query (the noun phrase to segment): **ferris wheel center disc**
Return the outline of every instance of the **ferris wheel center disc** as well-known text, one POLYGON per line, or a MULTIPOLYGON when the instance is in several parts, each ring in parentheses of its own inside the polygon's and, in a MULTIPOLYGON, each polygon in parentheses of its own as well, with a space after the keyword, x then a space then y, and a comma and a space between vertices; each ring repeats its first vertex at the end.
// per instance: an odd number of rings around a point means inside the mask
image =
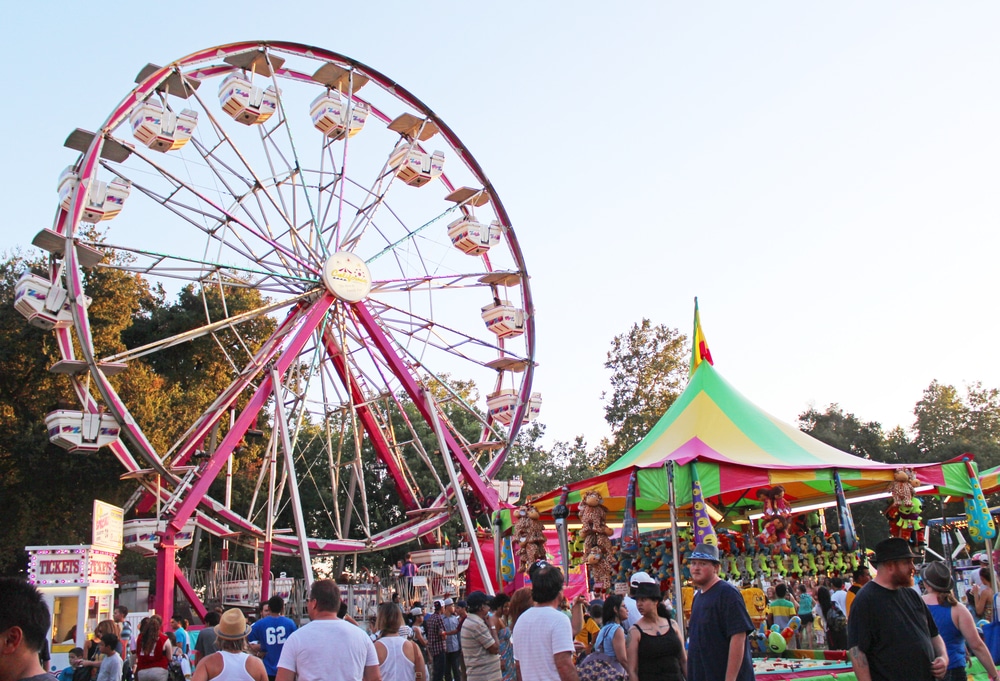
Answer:
POLYGON ((351 303, 359 302, 367 297, 371 290, 372 284, 371 274, 365 262, 354 253, 343 251, 332 254, 324 265, 322 275, 324 283, 330 292, 339 299, 351 303))

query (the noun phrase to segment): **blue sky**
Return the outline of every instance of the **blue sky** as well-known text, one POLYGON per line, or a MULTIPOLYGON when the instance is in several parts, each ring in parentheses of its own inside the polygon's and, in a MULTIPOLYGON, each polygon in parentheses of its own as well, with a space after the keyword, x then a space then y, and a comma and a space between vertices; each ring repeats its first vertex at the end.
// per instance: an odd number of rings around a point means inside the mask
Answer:
POLYGON ((17 3, 0 27, 6 54, 2 71, 8 103, 0 112, 6 140, 2 178, 7 208, 0 249, 26 244, 54 215, 56 179, 74 155, 60 145, 70 129, 98 127, 147 62, 163 64, 208 46, 246 39, 290 40, 328 48, 368 64, 400 82, 435 110, 459 135, 493 181, 513 221, 527 261, 537 308, 538 349, 535 388, 544 394, 543 420, 552 440, 585 434, 592 445, 606 432, 600 398, 608 379, 603 363, 611 338, 645 316, 689 333, 694 295, 700 299, 703 325, 721 374, 762 407, 789 422, 811 405, 834 403, 887 427, 912 424, 912 408, 930 381, 1000 385, 995 294, 1000 140, 997 136, 1000 4, 983 2, 941 3, 660 2, 468 3, 430 1, 419 3, 159 3, 110 9, 78 3, 17 3))

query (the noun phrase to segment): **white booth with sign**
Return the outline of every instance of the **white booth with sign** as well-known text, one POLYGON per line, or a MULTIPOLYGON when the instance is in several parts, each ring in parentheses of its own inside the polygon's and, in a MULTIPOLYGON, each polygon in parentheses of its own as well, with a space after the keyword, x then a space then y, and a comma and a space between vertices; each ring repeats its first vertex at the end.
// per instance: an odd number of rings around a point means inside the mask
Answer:
POLYGON ((52 615, 52 626, 49 638, 51 663, 49 671, 58 671, 68 666, 68 652, 74 647, 81 647, 100 621, 113 618, 116 566, 116 561, 122 546, 122 509, 95 500, 93 545, 28 546, 28 579, 41 593, 52 615))

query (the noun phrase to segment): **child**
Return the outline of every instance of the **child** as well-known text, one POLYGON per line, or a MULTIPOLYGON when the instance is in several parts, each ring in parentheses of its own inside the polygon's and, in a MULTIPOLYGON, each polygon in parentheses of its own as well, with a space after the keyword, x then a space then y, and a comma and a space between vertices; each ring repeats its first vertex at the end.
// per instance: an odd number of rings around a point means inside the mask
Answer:
MULTIPOLYGON (((69 665, 58 676, 59 681, 73 681, 74 675, 78 669, 79 661, 83 659, 83 649, 79 647, 74 647, 68 652, 69 665)), ((87 669, 85 675, 89 678, 91 670, 87 669)))
POLYGON ((172 658, 169 667, 170 675, 169 677, 170 681, 180 681, 177 677, 178 670, 186 681, 190 681, 192 672, 188 658, 177 644, 177 639, 174 631, 167 631, 166 635, 172 646, 172 658))
POLYGON ((105 656, 100 665, 97 681, 121 681, 122 675, 123 661, 117 650, 120 646, 120 641, 117 635, 113 633, 107 633, 102 636, 101 641, 101 653, 105 656))

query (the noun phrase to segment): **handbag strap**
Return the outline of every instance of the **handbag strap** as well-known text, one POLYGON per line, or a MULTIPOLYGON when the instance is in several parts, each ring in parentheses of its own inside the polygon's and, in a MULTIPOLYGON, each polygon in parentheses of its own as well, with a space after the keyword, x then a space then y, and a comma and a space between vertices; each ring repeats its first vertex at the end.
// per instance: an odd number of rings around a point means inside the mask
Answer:
POLYGON ((617 623, 610 623, 603 626, 599 632, 597 639, 594 644, 594 647, 603 650, 602 642, 605 636, 608 631, 616 631, 615 627, 621 627, 621 625, 617 623))

